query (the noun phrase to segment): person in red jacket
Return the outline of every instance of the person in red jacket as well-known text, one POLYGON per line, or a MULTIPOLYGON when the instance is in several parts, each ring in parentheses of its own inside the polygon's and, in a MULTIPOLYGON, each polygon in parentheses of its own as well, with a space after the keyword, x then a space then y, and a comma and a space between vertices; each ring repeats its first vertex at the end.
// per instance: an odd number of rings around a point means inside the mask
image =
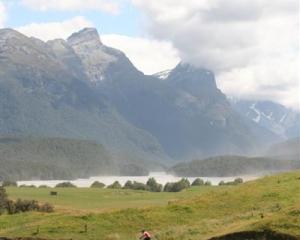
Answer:
POLYGON ((141 231, 142 235, 140 238, 142 240, 151 240, 151 236, 147 231, 143 230, 141 231))

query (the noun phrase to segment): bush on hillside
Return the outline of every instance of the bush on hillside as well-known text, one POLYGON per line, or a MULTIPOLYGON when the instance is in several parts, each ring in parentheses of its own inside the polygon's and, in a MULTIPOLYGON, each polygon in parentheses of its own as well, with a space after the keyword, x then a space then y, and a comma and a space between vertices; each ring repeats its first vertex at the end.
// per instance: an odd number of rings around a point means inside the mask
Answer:
POLYGON ((200 186, 204 185, 204 181, 200 178, 196 178, 191 185, 192 186, 200 186))
POLYGON ((117 181, 114 182, 114 183, 108 186, 107 187, 107 188, 112 189, 121 189, 122 188, 121 184, 117 181))
POLYGON ((104 188, 105 186, 105 184, 101 182, 97 181, 96 181, 92 183, 90 187, 93 188, 104 188))
POLYGON ((35 200, 23 200, 19 199, 15 202, 9 199, 7 202, 6 211, 7 209, 8 214, 15 214, 25 212, 34 211, 45 212, 49 213, 54 211, 54 207, 50 204, 49 203, 45 203, 41 205, 35 200))
POLYGON ((59 183, 54 187, 59 188, 76 188, 76 186, 70 182, 61 182, 63 183, 59 183))

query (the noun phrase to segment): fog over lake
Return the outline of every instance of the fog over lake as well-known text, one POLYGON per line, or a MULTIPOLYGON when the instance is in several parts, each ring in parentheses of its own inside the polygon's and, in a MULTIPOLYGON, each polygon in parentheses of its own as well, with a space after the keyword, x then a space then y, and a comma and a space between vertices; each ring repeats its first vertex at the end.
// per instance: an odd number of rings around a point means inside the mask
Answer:
MULTIPOLYGON (((150 177, 154 177, 157 181, 159 183, 164 185, 168 182, 174 182, 179 180, 183 177, 179 177, 163 172, 152 172, 147 176, 99 176, 91 177, 87 179, 80 179, 69 181, 78 187, 89 187, 95 181, 103 182, 106 186, 111 184, 115 181, 119 181, 119 183, 123 186, 128 180, 140 182, 145 184, 150 177)), ((253 180, 259 178, 259 176, 249 175, 244 176, 222 177, 204 177, 198 176, 205 181, 210 181, 214 185, 218 185, 221 180, 227 182, 232 181, 236 178, 239 177, 243 178, 244 181, 248 181, 253 180)), ((32 180, 30 181, 18 181, 18 185, 33 185, 35 186, 46 185, 53 188, 56 184, 70 180, 32 180)), ((190 182, 194 181, 196 177, 187 177, 190 182)))

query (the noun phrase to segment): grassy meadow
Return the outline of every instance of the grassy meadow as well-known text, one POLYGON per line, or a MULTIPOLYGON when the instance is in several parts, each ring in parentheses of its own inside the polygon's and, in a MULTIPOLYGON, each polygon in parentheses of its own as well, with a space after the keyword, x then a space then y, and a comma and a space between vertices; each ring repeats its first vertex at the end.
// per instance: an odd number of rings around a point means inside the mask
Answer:
POLYGON ((154 234, 154 239, 165 240, 201 240, 228 233, 247 230, 263 230, 267 229, 300 236, 300 171, 289 172, 249 182, 236 186, 204 186, 194 187, 178 193, 155 193, 126 190, 76 188, 72 189, 22 188, 6 188, 10 198, 35 199, 41 202, 48 202, 54 205, 56 210, 54 213, 39 213, 35 212, 0 216, 0 236, 15 237, 38 237, 50 239, 70 239, 77 240, 81 239, 94 240, 129 240, 138 239, 139 231, 144 227, 154 234), (50 196, 49 191, 58 191, 58 196, 50 196))

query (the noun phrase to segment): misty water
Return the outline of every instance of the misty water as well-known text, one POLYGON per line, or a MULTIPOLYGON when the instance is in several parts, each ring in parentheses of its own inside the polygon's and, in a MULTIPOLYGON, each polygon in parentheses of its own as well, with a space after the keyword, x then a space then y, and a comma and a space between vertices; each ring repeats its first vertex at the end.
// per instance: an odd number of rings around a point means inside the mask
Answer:
MULTIPOLYGON (((174 182, 179 180, 183 177, 179 177, 163 172, 152 172, 147 176, 96 176, 85 179, 80 179, 69 181, 78 187, 89 187, 95 181, 103 182, 106 186, 111 184, 115 181, 119 181, 120 184, 123 185, 129 180, 144 183, 146 183, 150 177, 154 177, 157 181, 159 183, 164 185, 168 182, 174 182)), ((220 177, 204 177, 198 176, 205 181, 210 181, 214 185, 218 185, 220 181, 228 182, 233 180, 238 177, 242 177, 244 181, 248 181, 253 180, 259 178, 259 176, 249 175, 244 176, 220 177)), ((69 180, 32 180, 30 181, 18 181, 18 185, 25 185, 29 186, 32 185, 37 186, 46 185, 53 188, 56 184, 67 181, 69 180)), ((187 177, 190 182, 194 181, 197 177, 187 177)))

